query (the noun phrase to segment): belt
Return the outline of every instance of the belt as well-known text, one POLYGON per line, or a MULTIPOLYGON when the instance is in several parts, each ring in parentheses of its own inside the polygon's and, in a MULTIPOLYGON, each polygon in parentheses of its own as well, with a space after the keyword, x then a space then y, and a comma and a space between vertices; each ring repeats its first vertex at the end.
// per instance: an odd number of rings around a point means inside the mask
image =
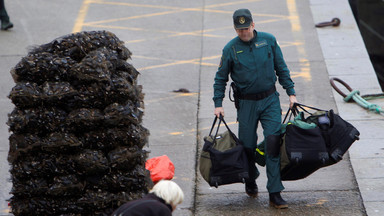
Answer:
POLYGON ((275 92, 276 92, 276 89, 275 84, 272 88, 266 91, 255 94, 242 94, 240 97, 240 99, 247 100, 260 100, 265 98, 269 96, 275 92))

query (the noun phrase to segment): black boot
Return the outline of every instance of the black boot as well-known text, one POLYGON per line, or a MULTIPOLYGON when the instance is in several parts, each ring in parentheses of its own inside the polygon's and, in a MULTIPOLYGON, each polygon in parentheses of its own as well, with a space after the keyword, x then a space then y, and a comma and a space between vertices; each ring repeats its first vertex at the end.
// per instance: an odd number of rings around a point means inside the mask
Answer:
POLYGON ((251 197, 257 197, 258 191, 258 187, 255 181, 251 182, 246 182, 245 185, 245 191, 247 194, 248 195, 251 197))
POLYGON ((1 26, 1 30, 7 30, 13 27, 13 23, 9 22, 10 21, 4 22, 6 21, 3 22, 2 20, 1 26))
POLYGON ((270 205, 274 206, 275 208, 280 209, 288 208, 288 205, 286 201, 281 197, 280 192, 275 192, 277 193, 270 193, 269 195, 270 205))

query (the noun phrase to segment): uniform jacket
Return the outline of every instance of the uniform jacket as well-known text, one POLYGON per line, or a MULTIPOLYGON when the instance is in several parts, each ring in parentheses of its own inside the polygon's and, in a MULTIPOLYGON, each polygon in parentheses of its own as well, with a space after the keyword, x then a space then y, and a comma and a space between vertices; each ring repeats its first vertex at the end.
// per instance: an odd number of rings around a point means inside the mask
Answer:
POLYGON ((213 99, 216 107, 222 107, 222 101, 224 97, 226 84, 230 75, 232 80, 234 81, 242 94, 254 94, 266 91, 273 87, 278 79, 279 82, 286 91, 288 95, 295 95, 294 84, 290 77, 290 72, 283 58, 283 55, 279 46, 274 36, 268 33, 254 31, 254 38, 247 42, 242 41, 239 37, 233 39, 224 47, 219 67, 215 77, 214 90, 214 95, 213 99))
POLYGON ((165 201, 154 194, 153 193, 149 193, 141 199, 136 200, 128 202, 121 206, 116 210, 113 212, 112 216, 166 216, 171 216, 172 214, 172 209, 171 205, 165 203, 165 201))

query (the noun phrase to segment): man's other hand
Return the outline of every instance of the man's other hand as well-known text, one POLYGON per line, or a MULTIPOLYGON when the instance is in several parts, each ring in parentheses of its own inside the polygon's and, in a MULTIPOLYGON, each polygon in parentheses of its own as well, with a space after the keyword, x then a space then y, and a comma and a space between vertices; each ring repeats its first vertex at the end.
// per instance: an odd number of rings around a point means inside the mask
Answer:
POLYGON ((298 103, 298 102, 295 95, 290 95, 289 98, 290 104, 290 108, 292 108, 294 104, 294 103, 298 103))

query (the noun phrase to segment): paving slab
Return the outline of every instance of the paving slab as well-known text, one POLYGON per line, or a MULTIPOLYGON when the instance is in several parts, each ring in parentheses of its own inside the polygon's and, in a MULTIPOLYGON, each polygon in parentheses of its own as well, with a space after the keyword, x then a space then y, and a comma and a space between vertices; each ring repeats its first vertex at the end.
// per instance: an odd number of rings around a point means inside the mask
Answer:
POLYGON ((367 215, 372 216, 382 216, 384 211, 382 209, 382 202, 366 202, 365 204, 364 202, 365 209, 366 207, 367 215))

